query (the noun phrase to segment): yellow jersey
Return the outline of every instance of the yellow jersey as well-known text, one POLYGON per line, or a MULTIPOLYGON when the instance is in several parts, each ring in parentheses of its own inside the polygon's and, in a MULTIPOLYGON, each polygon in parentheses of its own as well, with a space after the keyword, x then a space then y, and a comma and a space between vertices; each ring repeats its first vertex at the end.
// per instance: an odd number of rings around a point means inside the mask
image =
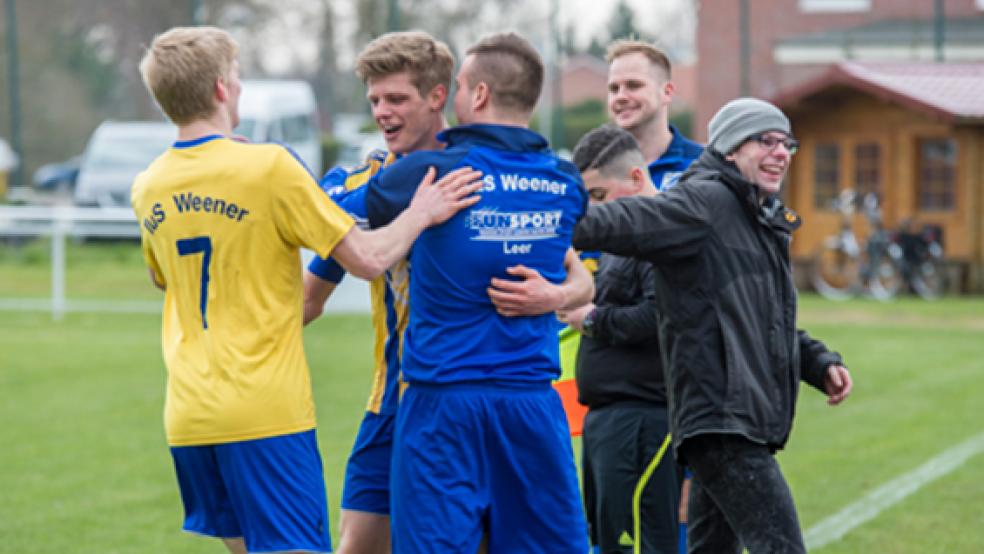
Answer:
POLYGON ((304 246, 325 257, 351 229, 354 221, 322 192, 314 178, 285 146, 269 144, 243 144, 215 134, 190 141, 178 141, 134 180, 132 205, 140 224, 143 255, 157 282, 165 286, 162 337, 163 354, 168 373, 164 420, 168 443, 172 446, 226 443, 301 432, 316 426, 309 371, 302 343, 302 269, 299 248, 304 246))
MULTIPOLYGON (((408 321, 409 263, 404 259, 393 265, 382 275, 371 281, 370 287, 372 323, 374 334, 374 370, 370 395, 365 410, 376 414, 395 415, 402 386, 399 378, 404 334, 408 321)), ((397 159, 394 153, 376 150, 368 155, 363 165, 351 171, 338 167, 332 169, 322 178, 321 185, 328 195, 357 220, 365 220, 367 216, 364 197, 358 193, 369 181, 397 159)), ((308 268, 312 273, 329 282, 336 282, 340 278, 337 262, 315 258, 308 268)))

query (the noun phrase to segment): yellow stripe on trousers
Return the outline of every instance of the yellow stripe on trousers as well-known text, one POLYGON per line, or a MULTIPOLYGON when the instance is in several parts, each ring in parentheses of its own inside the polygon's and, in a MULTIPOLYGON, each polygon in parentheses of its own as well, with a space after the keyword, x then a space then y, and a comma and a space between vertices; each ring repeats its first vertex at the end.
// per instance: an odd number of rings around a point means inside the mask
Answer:
POLYGON ((667 449, 671 442, 671 434, 668 433, 663 442, 644 472, 637 484, 633 496, 632 506, 634 541, 633 550, 635 554, 641 554, 641 504, 643 492, 649 480, 661 461, 667 449))

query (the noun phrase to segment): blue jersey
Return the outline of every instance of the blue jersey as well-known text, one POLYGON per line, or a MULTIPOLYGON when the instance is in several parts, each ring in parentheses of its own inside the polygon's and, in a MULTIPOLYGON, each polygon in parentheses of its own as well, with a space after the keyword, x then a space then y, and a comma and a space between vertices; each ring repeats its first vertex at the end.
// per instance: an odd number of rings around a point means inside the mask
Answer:
MULTIPOLYGON (((408 318, 407 300, 408 278, 408 269, 406 261, 400 261, 370 283, 371 308, 374 337, 374 371, 371 390, 366 409, 373 414, 395 415, 399 399, 399 376, 403 334, 408 318)), ((365 184, 396 159, 394 154, 381 151, 375 151, 368 156, 364 165, 350 172, 338 167, 331 169, 322 179, 321 186, 329 196, 361 225, 365 225, 366 212, 364 198, 365 184)), ((307 270, 326 281, 338 284, 344 275, 344 270, 334 259, 314 257, 307 270)))
POLYGON ((678 129, 671 125, 670 129, 673 139, 661 157, 649 164, 648 168, 653 182, 657 189, 663 191, 675 185, 684 171, 689 167, 691 163, 699 157, 703 151, 703 146, 688 139, 681 134, 678 129))
MULTIPOLYGON (((342 200, 348 193, 365 185, 368 181, 396 159, 396 155, 380 150, 373 150, 366 158, 364 164, 350 171, 341 166, 335 166, 327 172, 318 184, 332 200, 340 204, 342 200)), ((309 271, 326 281, 337 284, 344 278, 345 270, 337 261, 330 257, 326 258, 315 257, 308 266, 309 271)), ((346 209, 362 227, 366 227, 364 210, 359 202, 349 202, 350 206, 346 209)))
POLYGON ((458 167, 469 166, 482 172, 481 201, 442 224, 424 231, 410 251, 410 320, 404 342, 402 371, 405 381, 438 384, 483 381, 546 382, 559 376, 558 346, 554 315, 508 318, 497 314, 487 292, 492 277, 511 279, 505 269, 518 263, 537 270, 549 281, 559 283, 565 278, 564 260, 575 224, 585 212, 587 195, 576 167, 552 154, 542 136, 523 128, 494 125, 469 125, 446 130, 437 137, 448 145, 443 151, 413 153, 395 163, 365 186, 366 211, 371 228, 388 224, 409 204, 417 185, 430 166, 436 168, 439 177, 458 167))

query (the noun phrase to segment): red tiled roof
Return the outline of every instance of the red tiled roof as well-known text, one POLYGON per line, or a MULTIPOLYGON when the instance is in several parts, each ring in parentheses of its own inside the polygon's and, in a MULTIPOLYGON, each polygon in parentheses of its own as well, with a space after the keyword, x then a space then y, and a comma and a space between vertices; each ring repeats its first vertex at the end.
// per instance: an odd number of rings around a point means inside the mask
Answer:
POLYGON ((779 93, 773 100, 778 106, 787 107, 832 86, 845 85, 861 90, 878 97, 904 105, 916 110, 927 112, 948 121, 967 120, 984 120, 984 63, 884 62, 871 63, 844 62, 833 65, 828 72, 815 79, 793 88, 779 93))

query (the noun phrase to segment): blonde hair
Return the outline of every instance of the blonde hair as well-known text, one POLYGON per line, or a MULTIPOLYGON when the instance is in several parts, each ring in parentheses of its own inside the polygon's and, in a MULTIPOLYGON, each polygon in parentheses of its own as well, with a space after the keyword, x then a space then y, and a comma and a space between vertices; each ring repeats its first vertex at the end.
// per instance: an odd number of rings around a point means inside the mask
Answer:
POLYGON ((184 125, 199 119, 211 117, 215 110, 214 98, 215 84, 219 78, 228 80, 239 51, 238 44, 227 31, 214 27, 203 26, 199 27, 175 27, 157 36, 146 50, 139 67, 143 82, 167 117, 177 125, 184 125))
POLYGON ((405 71, 409 73, 411 81, 422 97, 439 85, 443 85, 449 90, 454 66, 454 57, 446 44, 421 31, 388 32, 372 41, 362 50, 357 59, 355 71, 357 76, 365 83, 370 79, 382 77, 405 71))
POLYGON ((660 50, 653 45, 644 41, 628 39, 621 39, 615 41, 609 45, 606 54, 606 60, 609 64, 615 59, 622 56, 633 53, 641 53, 655 66, 663 71, 666 80, 671 79, 671 64, 667 56, 660 50))

